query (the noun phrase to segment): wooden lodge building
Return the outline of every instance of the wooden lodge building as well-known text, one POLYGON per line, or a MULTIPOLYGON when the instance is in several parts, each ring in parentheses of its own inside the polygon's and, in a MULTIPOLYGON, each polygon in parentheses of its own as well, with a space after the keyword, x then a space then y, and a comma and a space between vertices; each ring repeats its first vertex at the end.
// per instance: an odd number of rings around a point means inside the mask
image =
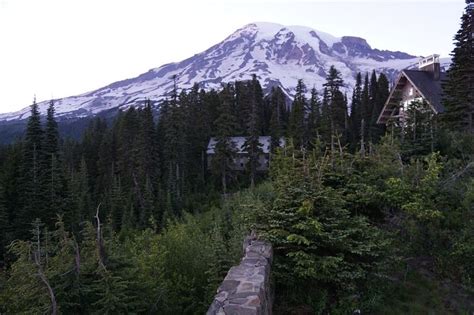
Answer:
MULTIPOLYGON (((245 146, 246 137, 230 137, 236 151, 236 155, 230 166, 231 169, 235 171, 244 171, 249 160, 248 155, 244 148, 245 146)), ((268 170, 269 166, 271 149, 271 136, 259 136, 260 147, 262 152, 259 156, 259 162, 257 167, 257 171, 263 172, 268 170)), ((216 138, 211 138, 208 144, 207 151, 207 165, 209 170, 211 167, 213 155, 215 154, 215 147, 217 143, 216 138)), ((284 147, 285 141, 282 137, 280 140, 280 145, 284 147)))
POLYGON ((446 73, 441 71, 439 59, 439 55, 433 55, 419 60, 418 70, 404 70, 400 73, 380 114, 377 121, 378 124, 386 124, 391 121, 398 123, 405 121, 405 113, 410 103, 414 101, 425 101, 434 114, 443 113, 445 109, 442 103, 443 92, 442 87, 442 81, 446 79, 446 73))

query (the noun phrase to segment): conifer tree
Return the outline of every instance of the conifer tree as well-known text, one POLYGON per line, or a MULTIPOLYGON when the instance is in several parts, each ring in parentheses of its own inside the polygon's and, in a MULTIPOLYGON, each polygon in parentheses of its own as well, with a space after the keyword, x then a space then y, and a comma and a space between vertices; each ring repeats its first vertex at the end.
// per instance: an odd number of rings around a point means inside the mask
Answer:
POLYGON ((321 105, 318 94, 317 89, 313 87, 311 91, 311 97, 309 101, 309 107, 307 111, 308 113, 306 120, 307 120, 306 125, 306 135, 305 137, 310 148, 314 143, 318 139, 320 135, 321 113, 321 105))
POLYGON ((199 91, 199 87, 196 83, 188 94, 185 111, 186 111, 186 134, 189 147, 187 155, 187 168, 188 178, 186 179, 189 183, 193 191, 199 190, 199 188, 204 186, 206 175, 205 153, 211 133, 211 128, 208 115, 205 104, 206 92, 204 91, 199 91))
POLYGON ((151 215, 154 211, 154 201, 158 187, 156 184, 154 186, 152 183, 157 183, 159 176, 159 169, 156 142, 156 135, 151 106, 151 102, 147 100, 147 103, 143 109, 138 112, 139 124, 139 132, 137 142, 137 170, 134 175, 134 189, 139 207, 139 227, 145 227, 151 215))
POLYGON ((189 144, 186 135, 186 115, 185 111, 187 99, 187 94, 184 90, 179 96, 175 85, 172 92, 171 99, 165 103, 160 116, 162 142, 160 145, 162 146, 163 166, 165 181, 165 186, 171 194, 173 205, 178 206, 182 204, 185 190, 185 180, 186 166, 189 144))
POLYGON ((327 144, 331 143, 332 132, 331 125, 331 111, 329 103, 330 101, 329 91, 327 87, 324 87, 323 92, 323 94, 321 104, 321 120, 320 127, 321 137, 325 144, 327 144))
MULTIPOLYGON (((104 119, 100 118, 96 118, 90 122, 89 126, 84 133, 82 140, 82 149, 78 158, 77 163, 80 163, 81 158, 84 158, 87 166, 87 170, 89 177, 89 181, 91 192, 97 197, 101 187, 97 187, 97 179, 100 179, 98 165, 100 148, 107 128, 107 125, 104 119)), ((124 114, 120 112, 119 113, 116 119, 114 128, 119 128, 123 119, 124 114)), ((133 136, 134 132, 130 135, 133 136)))
POLYGON ((378 83, 377 76, 375 70, 373 70, 370 77, 369 90, 369 105, 366 113, 366 117, 365 117, 368 129, 367 131, 368 135, 368 138, 369 142, 373 142, 373 138, 372 131, 373 131, 372 118, 374 116, 374 112, 377 105, 376 103, 377 99, 377 95, 379 94, 378 89, 378 83))
POLYGON ((451 53, 452 59, 450 67, 447 74, 447 80, 443 86, 444 98, 443 102, 447 111, 443 115, 443 122, 449 129, 461 132, 467 131, 474 132, 474 6, 470 3, 461 18, 461 26, 454 38, 455 47, 451 53))
POLYGON ((356 84, 354 88, 353 93, 351 104, 350 124, 351 128, 351 146, 354 150, 357 146, 361 138, 360 132, 361 128, 362 112, 362 77, 360 71, 356 77, 356 84))
POLYGON ((404 153, 409 156, 419 156, 427 154, 434 151, 434 117, 432 111, 426 101, 414 101, 409 104, 406 113, 406 125, 404 129, 404 134, 402 148, 405 152, 404 153))
POLYGON ((231 167, 237 151, 235 144, 230 137, 235 136, 235 132, 238 127, 238 123, 236 118, 233 114, 233 107, 235 103, 234 92, 233 86, 229 83, 224 88, 221 95, 222 99, 219 116, 216 122, 216 142, 213 156, 211 161, 213 170, 220 178, 223 193, 227 194, 227 183, 232 171, 231 167))
POLYGON ((8 224, 3 230, 4 236, 3 241, 6 246, 8 244, 14 239, 22 237, 20 231, 16 229, 19 217, 23 214, 22 209, 22 202, 24 198, 23 191, 23 178, 21 178, 23 145, 22 141, 19 142, 10 146, 8 150, 6 150, 6 156, 0 164, 1 169, 0 174, 1 197, 8 224))
POLYGON ((83 222, 91 220, 93 213, 93 207, 89 183, 89 179, 86 161, 82 157, 78 171, 72 171, 69 184, 70 198, 67 209, 68 213, 65 217, 65 222, 73 232, 77 233, 80 231, 80 227, 83 222))
POLYGON ((368 127, 370 122, 369 116, 370 108, 370 98, 369 81, 369 77, 367 72, 365 77, 362 91, 361 104, 361 114, 360 137, 360 149, 361 153, 365 153, 366 145, 368 143, 369 139, 368 127))
POLYGON ((385 74, 381 73, 378 78, 377 85, 377 91, 373 111, 372 109, 371 126, 371 135, 373 143, 377 143, 385 133, 385 125, 381 124, 377 124, 378 118, 389 96, 390 91, 389 82, 385 74))
POLYGON ((295 147, 299 148, 306 145, 305 140, 305 109, 307 108, 306 89, 304 82, 300 79, 297 83, 295 96, 292 105, 289 120, 289 133, 293 140, 295 147))
POLYGON ((31 107, 30 116, 28 120, 23 148, 22 164, 22 188, 24 199, 22 197, 23 205, 17 218, 16 229, 25 237, 28 231, 29 225, 34 218, 43 218, 44 214, 44 198, 41 187, 43 171, 43 166, 42 161, 44 156, 44 152, 42 146, 44 133, 41 126, 40 114, 35 99, 31 107))
POLYGON ((250 94, 249 105, 249 113, 247 113, 248 120, 246 126, 247 132, 247 136, 242 149, 247 152, 248 158, 247 167, 249 171, 250 179, 250 185, 252 189, 255 187, 256 174, 260 163, 259 159, 262 153, 262 145, 259 140, 261 129, 259 125, 260 120, 259 117, 259 112, 262 106, 262 97, 261 88, 255 75, 253 75, 252 80, 249 85, 250 94))
POLYGON ((52 223, 56 217, 56 213, 62 213, 64 205, 64 190, 65 192, 62 161, 59 155, 59 138, 58 125, 55 119, 55 112, 54 101, 51 99, 47 112, 46 123, 44 135, 43 148, 44 157, 43 166, 42 183, 41 183, 45 200, 45 223, 52 223))
POLYGON ((50 159, 52 155, 57 155, 59 151, 59 138, 58 125, 55 119, 55 111, 54 102, 55 101, 51 100, 47 112, 46 123, 44 135, 44 147, 43 147, 46 159, 50 159))
POLYGON ((112 186, 113 179, 115 175, 117 167, 117 160, 118 156, 117 151, 117 133, 115 128, 110 128, 104 133, 98 152, 97 168, 99 175, 97 180, 94 194, 99 198, 105 198, 105 197, 112 186))
POLYGON ((276 197, 270 209, 266 212, 263 227, 263 235, 271 242, 275 249, 275 260, 273 272, 278 287, 289 295, 284 298, 298 301, 302 294, 309 298, 317 298, 321 290, 325 290, 329 295, 326 307, 335 302, 345 290, 356 292, 359 281, 366 278, 369 272, 377 267, 377 263, 381 258, 381 251, 384 245, 383 237, 378 229, 370 224, 364 217, 352 215, 345 206, 342 196, 343 192, 328 186, 321 175, 328 171, 327 157, 314 155, 310 157, 288 145, 285 153, 278 154, 274 161, 272 174, 276 197))
POLYGON ((335 143, 336 142, 341 140, 341 136, 346 137, 347 113, 347 104, 344 95, 340 90, 343 85, 343 81, 340 72, 332 65, 326 78, 326 83, 322 84, 325 88, 325 100, 323 99, 327 108, 328 121, 329 125, 330 135, 331 151, 334 151, 335 143))
POLYGON ((273 153, 276 148, 280 146, 280 139, 284 136, 286 129, 288 119, 287 114, 286 98, 280 87, 273 87, 269 97, 270 106, 271 110, 271 115, 269 125, 269 134, 271 137, 271 149, 273 153))

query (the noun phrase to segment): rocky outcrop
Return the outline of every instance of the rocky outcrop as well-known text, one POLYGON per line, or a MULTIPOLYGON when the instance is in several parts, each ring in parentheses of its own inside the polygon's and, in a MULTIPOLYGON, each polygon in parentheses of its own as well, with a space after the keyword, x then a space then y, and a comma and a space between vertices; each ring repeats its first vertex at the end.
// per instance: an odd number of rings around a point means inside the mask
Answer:
POLYGON ((207 313, 209 315, 238 315, 268 315, 272 314, 272 294, 270 282, 270 272, 273 253, 271 244, 267 242, 258 240, 252 240, 244 243, 244 247, 245 253, 239 265, 231 268, 225 278, 218 290, 216 295, 207 313))

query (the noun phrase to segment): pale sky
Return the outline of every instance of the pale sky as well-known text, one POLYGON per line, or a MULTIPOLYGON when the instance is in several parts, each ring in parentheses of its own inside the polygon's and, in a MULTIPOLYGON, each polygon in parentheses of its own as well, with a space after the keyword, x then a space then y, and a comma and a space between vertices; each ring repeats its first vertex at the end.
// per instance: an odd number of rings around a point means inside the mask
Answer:
POLYGON ((15 111, 31 104, 35 94, 38 101, 75 95, 94 90, 116 81, 132 77, 167 63, 180 61, 202 51, 219 42, 239 28, 249 23, 259 21, 272 22, 287 25, 304 25, 339 37, 348 35, 364 37, 373 48, 405 51, 417 55, 427 55, 438 53, 447 58, 452 49, 452 39, 459 27, 459 23, 465 4, 463 0, 304 0, 75 0, 0 0, 0 113, 15 111))

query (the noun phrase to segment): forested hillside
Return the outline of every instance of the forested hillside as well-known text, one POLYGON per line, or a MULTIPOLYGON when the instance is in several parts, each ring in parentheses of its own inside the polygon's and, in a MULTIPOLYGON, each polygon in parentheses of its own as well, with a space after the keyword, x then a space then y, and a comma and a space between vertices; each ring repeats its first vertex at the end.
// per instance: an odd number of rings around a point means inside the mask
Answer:
POLYGON ((0 149, 0 313, 104 314, 204 314, 228 269, 240 259, 243 237, 252 231, 273 244, 275 256, 272 272, 275 288, 275 314, 347 314, 359 310, 363 313, 384 314, 471 313, 474 309, 474 144, 471 84, 455 84, 461 81, 473 82, 472 67, 472 37, 466 40, 467 16, 463 25, 456 38, 455 57, 446 84, 446 114, 433 115, 425 102, 414 101, 407 107, 405 123, 375 124, 389 93, 389 83, 385 74, 359 73, 352 96, 342 93, 343 82, 337 68, 331 67, 320 95, 314 88, 308 91, 302 79, 298 81, 295 98, 290 104, 282 90, 275 88, 265 96, 258 79, 225 84, 220 90, 202 91, 197 84, 186 92, 175 85, 172 95, 161 104, 159 115, 153 115, 151 103, 119 113, 111 123, 97 117, 78 140, 59 137, 53 101, 44 120, 33 103, 24 138, 0 149), (228 138, 243 135, 248 159, 244 172, 229 167, 238 152, 228 138), (269 172, 258 171, 257 164, 262 148, 258 136, 271 136, 269 172), (210 137, 216 138, 215 153, 208 166, 207 147, 210 137))

